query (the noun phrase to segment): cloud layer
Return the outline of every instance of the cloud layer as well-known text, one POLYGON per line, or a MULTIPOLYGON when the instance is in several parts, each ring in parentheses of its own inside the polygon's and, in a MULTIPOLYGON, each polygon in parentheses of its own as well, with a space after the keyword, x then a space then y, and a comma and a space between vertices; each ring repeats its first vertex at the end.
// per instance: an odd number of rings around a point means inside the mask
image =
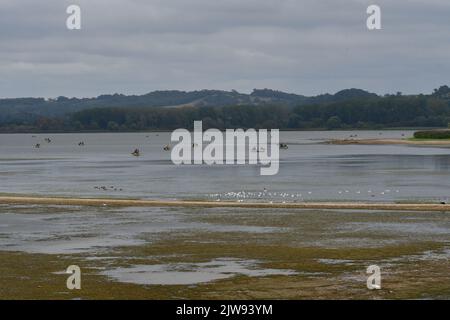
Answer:
POLYGON ((358 87, 381 93, 401 91, 408 93, 429 92, 439 85, 449 83, 450 65, 450 0, 411 0, 397 1, 379 0, 375 2, 382 7, 382 31, 369 31, 366 27, 366 9, 373 1, 357 0, 125 0, 2 0, 0 7, 0 97, 38 96, 51 97, 61 95, 82 97, 110 93, 140 94, 159 89, 234 89, 247 92, 254 88, 266 87, 303 94, 334 92, 343 88, 358 87), (82 10, 82 31, 70 31, 65 28, 66 8, 71 4, 78 4, 82 10))

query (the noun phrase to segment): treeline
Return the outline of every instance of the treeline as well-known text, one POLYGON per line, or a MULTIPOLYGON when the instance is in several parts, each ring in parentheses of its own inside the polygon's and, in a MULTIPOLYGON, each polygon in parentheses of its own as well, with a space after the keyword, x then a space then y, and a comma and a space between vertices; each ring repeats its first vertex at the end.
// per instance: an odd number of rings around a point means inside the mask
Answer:
POLYGON ((250 94, 246 94, 235 91, 207 90, 185 92, 176 90, 156 91, 142 95, 125 95, 121 94, 103 95, 93 98, 75 98, 59 97, 55 99, 33 98, 0 99, 0 126, 7 124, 29 123, 43 117, 50 118, 62 117, 83 110, 97 108, 126 108, 183 107, 187 106, 198 107, 219 107, 235 105, 282 105, 293 106, 309 104, 336 102, 357 97, 369 97, 378 95, 359 89, 346 89, 334 94, 326 94, 309 97, 267 89, 255 90, 250 94))
POLYGON ((290 126, 311 128, 320 127, 331 129, 346 128, 372 128, 395 127, 447 127, 450 120, 450 100, 446 100, 430 96, 422 96, 395 96, 379 98, 365 99, 357 99, 339 103, 334 103, 326 105, 312 106, 300 106, 294 109, 290 119, 290 126))
POLYGON ((335 102, 292 106, 279 104, 219 106, 215 107, 205 106, 167 108, 157 107, 107 107, 87 109, 60 117, 40 117, 35 120, 11 122, 0 127, 1 132, 9 132, 52 131, 56 132, 73 131, 134 131, 157 130, 173 130, 179 128, 192 129, 194 120, 203 120, 204 128, 216 128, 220 129, 235 128, 260 128, 288 130, 319 129, 374 129, 398 127, 447 127, 450 120, 450 88, 445 86, 438 89, 431 95, 402 96, 401 94, 386 96, 366 95, 335 102))
POLYGON ((348 101, 323 105, 311 105, 294 107, 284 106, 235 106, 211 108, 204 107, 172 109, 132 109, 114 108, 87 110, 74 114, 71 119, 73 125, 79 130, 106 130, 110 131, 139 130, 172 130, 178 128, 192 128, 194 120, 203 120, 204 128, 249 128, 307 129, 320 128, 333 129, 399 127, 446 127, 450 121, 450 103, 444 100, 422 96, 416 97, 393 97, 362 99, 356 99, 348 101))

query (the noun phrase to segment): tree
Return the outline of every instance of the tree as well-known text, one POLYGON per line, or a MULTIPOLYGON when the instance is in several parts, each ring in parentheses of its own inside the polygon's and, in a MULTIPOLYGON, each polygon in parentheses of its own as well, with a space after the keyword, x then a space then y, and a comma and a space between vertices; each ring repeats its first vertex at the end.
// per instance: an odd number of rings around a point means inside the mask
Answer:
POLYGON ((107 125, 107 129, 110 131, 118 131, 119 129, 119 125, 114 121, 109 121, 107 125))
POLYGON ((337 129, 342 127, 342 123, 341 119, 337 116, 332 116, 327 120, 326 125, 327 128, 332 130, 333 129, 337 129))
POLYGON ((434 94, 432 95, 442 98, 450 98, 450 88, 448 86, 444 85, 445 86, 442 86, 438 89, 434 89, 434 94))

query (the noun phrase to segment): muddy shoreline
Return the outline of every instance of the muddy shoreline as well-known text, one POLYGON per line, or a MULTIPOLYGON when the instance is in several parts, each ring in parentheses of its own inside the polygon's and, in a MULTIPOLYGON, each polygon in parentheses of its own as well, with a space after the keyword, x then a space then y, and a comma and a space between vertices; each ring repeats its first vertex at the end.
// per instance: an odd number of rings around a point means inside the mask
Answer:
POLYGON ((435 212, 424 213, 420 212, 295 210, 216 208, 176 208, 160 211, 156 208, 42 206, 21 204, 0 206, 1 239, 3 244, 0 248, 0 299, 336 299, 450 299, 450 280, 448 272, 448 260, 450 253, 447 230, 450 222, 448 215, 435 212), (66 287, 67 275, 65 271, 69 265, 78 265, 82 271, 82 290, 69 291, 66 287), (368 290, 366 286, 367 266, 380 265, 382 272, 382 290, 368 290), (111 237, 134 239, 139 241, 111 242, 111 237), (61 227, 70 224, 71 228, 61 227))

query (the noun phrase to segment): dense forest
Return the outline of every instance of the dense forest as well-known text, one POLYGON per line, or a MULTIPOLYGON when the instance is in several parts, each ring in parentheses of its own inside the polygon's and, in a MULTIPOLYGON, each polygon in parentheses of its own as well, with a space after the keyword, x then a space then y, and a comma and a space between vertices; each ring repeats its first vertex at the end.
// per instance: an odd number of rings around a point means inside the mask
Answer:
POLYGON ((358 89, 343 90, 334 95, 327 94, 314 97, 308 97, 265 89, 254 91, 249 95, 234 92, 204 90, 192 92, 170 91, 161 91, 142 96, 109 95, 91 99, 71 99, 62 97, 54 100, 36 99, 0 99, 0 132, 6 132, 123 131, 172 130, 178 128, 192 128, 194 120, 203 120, 204 128, 276 128, 284 130, 305 129, 350 129, 354 128, 371 129, 402 127, 447 127, 450 120, 450 87, 442 86, 429 95, 405 95, 400 94, 381 96, 358 89))

